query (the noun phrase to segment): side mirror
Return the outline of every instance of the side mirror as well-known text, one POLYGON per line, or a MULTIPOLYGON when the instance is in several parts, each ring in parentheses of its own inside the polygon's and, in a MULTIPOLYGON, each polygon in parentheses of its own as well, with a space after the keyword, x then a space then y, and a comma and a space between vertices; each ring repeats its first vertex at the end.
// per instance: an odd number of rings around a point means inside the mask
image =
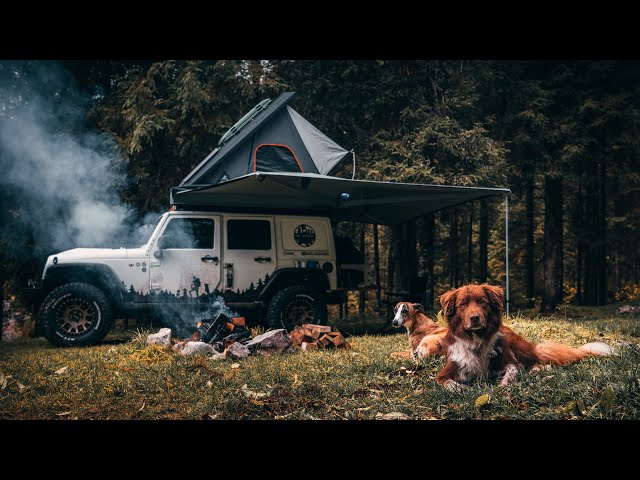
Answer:
POLYGON ((160 236, 158 239, 157 245, 158 249, 154 252, 154 257, 157 258, 162 258, 163 254, 163 249, 167 247, 168 243, 168 238, 164 236, 160 236))

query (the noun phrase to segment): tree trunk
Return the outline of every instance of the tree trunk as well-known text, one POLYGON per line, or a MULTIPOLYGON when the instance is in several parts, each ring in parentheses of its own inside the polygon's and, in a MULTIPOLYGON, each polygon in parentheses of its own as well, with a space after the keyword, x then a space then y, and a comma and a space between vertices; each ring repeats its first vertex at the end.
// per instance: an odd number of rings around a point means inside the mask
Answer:
POLYGON ((374 223, 373 228, 374 256, 374 270, 375 274, 376 296, 377 308, 380 309, 382 305, 381 302, 381 294, 380 271, 379 242, 378 225, 374 223))
POLYGON ((544 216, 545 220, 544 229, 545 233, 544 252, 544 292, 540 312, 549 313, 554 311, 556 307, 562 303, 563 295, 563 182, 561 177, 546 175, 544 184, 545 206, 544 216))
POLYGON ((416 235, 416 225, 415 221, 410 221, 398 226, 392 226, 392 236, 394 240, 394 287, 397 292, 411 292, 413 283, 417 278, 417 268, 418 264, 417 260, 416 247, 417 242, 416 235))
POLYGON ((586 248, 584 254, 585 261, 584 276, 585 280, 584 291, 584 304, 595 306, 606 304, 607 298, 606 263, 606 195, 604 183, 606 179, 606 164, 604 159, 599 163, 594 160, 589 164, 587 194, 584 201, 585 205, 585 227, 586 235, 585 244, 586 248))
POLYGON ((534 175, 529 175, 527 179, 526 196, 526 221, 525 244, 525 286, 527 301, 527 307, 531 309, 534 305, 535 291, 534 247, 535 214, 534 207, 534 175))
POLYGON ((584 304, 584 273, 585 269, 584 252, 585 248, 584 233, 585 214, 584 213, 584 202, 582 176, 582 163, 579 161, 577 174, 578 180, 578 188, 575 221, 575 232, 577 244, 576 263, 576 292, 577 302, 580 306, 584 304))
POLYGON ((387 270, 387 288, 389 292, 393 292, 395 288, 394 281, 395 260, 395 256, 394 252, 396 247, 397 227, 388 226, 387 231, 388 235, 387 236, 389 243, 388 257, 387 270))
POLYGON ((451 214, 450 230, 449 235, 449 251, 450 273, 450 288, 458 288, 459 284, 458 255, 458 234, 457 213, 457 209, 454 209, 451 214))
POLYGON ((426 278, 425 287, 425 308, 429 309, 433 308, 435 293, 434 270, 434 247, 435 225, 435 214, 431 213, 423 216, 423 226, 421 238, 421 247, 425 260, 425 274, 426 278))
POLYGON ((607 204, 606 181, 607 155, 601 157, 599 181, 599 202, 598 231, 599 235, 598 250, 598 305, 606 305, 608 301, 608 288, 607 265, 607 204))
POLYGON ((488 276, 488 228, 489 218, 488 199, 480 199, 480 219, 479 242, 479 252, 478 275, 478 280, 482 283, 486 283, 488 276))
MULTIPOLYGON (((363 264, 367 264, 366 260, 365 237, 365 224, 360 224, 360 251, 363 257, 363 264)), ((365 313, 365 291, 361 290, 359 293, 359 315, 362 319, 365 313)), ((364 280, 365 286, 367 283, 367 276, 368 272, 364 272, 364 280)))
POLYGON ((583 262, 582 253, 582 243, 580 239, 578 239, 577 247, 576 260, 576 298, 579 305, 583 305, 582 277, 582 266, 583 262))
POLYGON ((467 259, 467 283, 470 284, 472 283, 473 274, 472 270, 473 262, 473 223, 474 205, 472 201, 469 205, 469 211, 468 234, 467 259))

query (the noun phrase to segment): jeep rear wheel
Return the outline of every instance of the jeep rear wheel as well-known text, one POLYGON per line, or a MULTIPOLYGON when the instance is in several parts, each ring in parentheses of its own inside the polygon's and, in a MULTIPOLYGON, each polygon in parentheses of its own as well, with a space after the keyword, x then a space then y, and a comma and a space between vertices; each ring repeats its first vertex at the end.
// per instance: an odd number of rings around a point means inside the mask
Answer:
POLYGON ((51 291, 46 297, 42 304, 38 317, 43 322, 42 331, 49 342, 57 346, 84 346, 97 344, 105 337, 111 326, 113 317, 111 306, 107 298, 101 290, 89 284, 76 282, 62 285, 51 291))
POLYGON ((269 327, 274 328, 283 328, 290 332, 297 325, 306 323, 319 324, 325 324, 327 319, 327 314, 326 301, 321 293, 302 286, 291 286, 283 289, 276 294, 269 305, 267 312, 267 322, 269 327))

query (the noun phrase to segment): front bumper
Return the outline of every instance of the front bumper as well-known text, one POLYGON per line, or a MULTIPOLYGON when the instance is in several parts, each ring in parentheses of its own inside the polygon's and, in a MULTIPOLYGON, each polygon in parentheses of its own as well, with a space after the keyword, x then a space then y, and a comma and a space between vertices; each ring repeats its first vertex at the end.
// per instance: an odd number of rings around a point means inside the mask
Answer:
POLYGON ((37 312, 42 302, 44 296, 44 292, 42 288, 38 287, 27 287, 29 288, 24 288, 19 291, 20 300, 25 307, 30 308, 33 313, 37 312))

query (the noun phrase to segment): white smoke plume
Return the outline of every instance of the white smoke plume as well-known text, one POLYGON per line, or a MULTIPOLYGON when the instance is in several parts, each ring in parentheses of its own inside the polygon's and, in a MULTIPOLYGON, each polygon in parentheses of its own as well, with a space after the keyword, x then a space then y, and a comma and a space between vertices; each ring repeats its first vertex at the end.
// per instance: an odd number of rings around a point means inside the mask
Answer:
POLYGON ((124 171, 126 159, 118 153, 115 141, 111 137, 86 129, 85 118, 88 100, 73 90, 71 77, 54 63, 45 62, 27 78, 21 78, 18 68, 13 69, 9 63, 0 62, 0 114, 0 187, 8 188, 12 195, 12 203, 20 213, 20 220, 28 224, 34 237, 36 253, 53 252, 75 247, 116 247, 133 242, 132 233, 136 228, 131 223, 136 213, 121 201, 119 193, 126 185, 127 177, 124 171))

